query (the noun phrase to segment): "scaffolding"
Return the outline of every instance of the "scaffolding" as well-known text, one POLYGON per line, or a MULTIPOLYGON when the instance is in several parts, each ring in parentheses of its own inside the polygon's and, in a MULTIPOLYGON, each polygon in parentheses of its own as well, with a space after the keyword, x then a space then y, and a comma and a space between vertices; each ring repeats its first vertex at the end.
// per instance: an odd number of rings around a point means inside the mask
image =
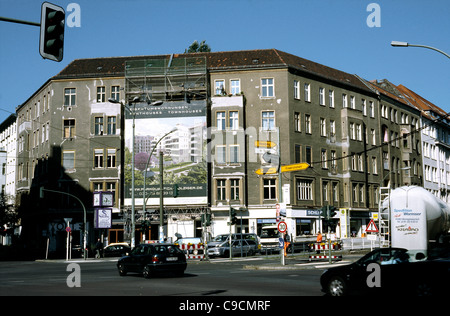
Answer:
POLYGON ((379 233, 380 247, 389 247, 391 243, 390 226, 390 197, 391 187, 380 187, 379 197, 379 214, 378 218, 379 222, 379 233), (387 205, 384 204, 384 201, 386 201, 387 205))
POLYGON ((130 99, 137 96, 142 100, 151 101, 159 100, 164 101, 185 101, 189 103, 190 100, 206 100, 208 92, 207 85, 207 70, 206 57, 202 56, 190 57, 182 57, 176 54, 168 56, 162 56, 158 58, 135 60, 127 60, 125 66, 125 76, 126 82, 125 93, 127 98, 130 99))

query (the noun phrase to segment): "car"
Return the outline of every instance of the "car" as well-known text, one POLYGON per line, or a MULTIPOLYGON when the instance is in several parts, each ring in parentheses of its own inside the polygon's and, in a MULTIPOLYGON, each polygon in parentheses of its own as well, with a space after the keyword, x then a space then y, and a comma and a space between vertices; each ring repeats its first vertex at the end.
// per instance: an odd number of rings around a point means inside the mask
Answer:
POLYGON ((104 248, 103 252, 103 256, 106 257, 121 257, 126 255, 130 253, 131 252, 131 248, 128 243, 112 243, 110 244, 104 248))
POLYGON ((155 243, 153 244, 140 244, 131 251, 130 255, 120 258, 117 263, 119 275, 124 276, 129 272, 142 273, 145 278, 149 278, 157 273, 174 273, 178 276, 183 276, 187 266, 186 255, 181 251, 177 245, 168 243, 155 243))
MULTIPOLYGON (((256 234, 252 233, 233 233, 232 236, 232 240, 238 240, 242 239, 249 240, 253 240, 257 243, 259 244, 259 238, 256 234)), ((213 238, 212 240, 207 243, 209 249, 210 248, 214 247, 228 240, 230 235, 231 234, 220 234, 213 238)))
POLYGON ((347 265, 339 266, 330 268, 324 271, 320 279, 322 291, 331 296, 342 296, 352 294, 397 295, 448 295, 448 283, 450 280, 450 260, 446 258, 424 259, 424 255, 420 253, 414 257, 409 254, 407 249, 399 248, 378 248, 367 254, 355 262, 347 265))
MULTIPOLYGON (((254 254, 259 251, 257 242, 251 239, 242 239, 240 240, 233 240, 231 249, 232 251, 232 256, 241 255, 249 256, 254 254)), ((213 247, 208 248, 207 252, 209 257, 229 257, 230 253, 230 248, 229 243, 230 242, 226 241, 213 247)))

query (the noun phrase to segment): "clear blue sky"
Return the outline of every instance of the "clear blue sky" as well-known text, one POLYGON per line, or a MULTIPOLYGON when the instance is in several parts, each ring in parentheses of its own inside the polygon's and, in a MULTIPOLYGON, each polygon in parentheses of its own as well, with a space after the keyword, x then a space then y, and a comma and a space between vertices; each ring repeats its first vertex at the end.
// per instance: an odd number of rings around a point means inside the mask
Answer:
MULTIPOLYGON (((195 40, 205 40, 214 51, 223 51, 274 48, 368 79, 387 79, 396 84, 403 84, 450 113, 450 59, 434 51, 421 48, 394 48, 389 45, 392 40, 405 41, 415 44, 429 45, 450 53, 450 0, 288 0, 81 0, 77 1, 49 0, 67 9, 69 3, 78 3, 81 10, 81 27, 66 27, 64 57, 60 63, 42 59, 39 54, 39 27, 0 22, 0 123, 8 116, 48 79, 60 71, 74 59, 83 58, 181 53, 195 40), (367 12, 367 6, 371 3, 379 4, 381 27, 371 27, 367 26, 367 18, 372 12, 367 12)), ((0 16, 39 22, 42 0, 0 0, 0 16)))

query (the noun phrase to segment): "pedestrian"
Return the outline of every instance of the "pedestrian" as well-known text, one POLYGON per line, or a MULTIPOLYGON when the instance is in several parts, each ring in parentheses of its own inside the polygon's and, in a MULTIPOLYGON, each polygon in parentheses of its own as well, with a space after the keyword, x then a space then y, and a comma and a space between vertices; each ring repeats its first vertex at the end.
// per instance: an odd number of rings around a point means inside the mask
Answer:
POLYGON ((97 259, 102 257, 103 255, 103 243, 102 243, 100 238, 99 238, 96 244, 96 254, 95 256, 97 259))
POLYGON ((317 243, 321 243, 323 238, 323 237, 320 231, 318 231, 317 240, 316 238, 317 243))
POLYGON ((316 253, 319 254, 320 252, 320 244, 322 241, 323 237, 320 231, 318 231, 317 240, 316 238, 317 246, 316 253))

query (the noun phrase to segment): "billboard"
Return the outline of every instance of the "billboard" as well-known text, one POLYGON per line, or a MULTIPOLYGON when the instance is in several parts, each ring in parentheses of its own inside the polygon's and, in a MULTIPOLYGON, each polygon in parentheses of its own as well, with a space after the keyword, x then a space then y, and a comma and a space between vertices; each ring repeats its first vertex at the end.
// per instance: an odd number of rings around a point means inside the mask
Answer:
POLYGON ((188 103, 184 101, 166 101, 159 107, 150 107, 145 103, 133 104, 127 112, 125 118, 125 205, 131 205, 132 175, 132 155, 134 154, 135 165, 135 205, 143 205, 145 187, 146 206, 159 205, 160 189, 160 153, 163 153, 163 177, 165 205, 207 204, 207 198, 206 131, 206 100, 193 100, 188 103), (133 119, 134 117, 135 139, 134 152, 132 144, 133 132, 133 119))

